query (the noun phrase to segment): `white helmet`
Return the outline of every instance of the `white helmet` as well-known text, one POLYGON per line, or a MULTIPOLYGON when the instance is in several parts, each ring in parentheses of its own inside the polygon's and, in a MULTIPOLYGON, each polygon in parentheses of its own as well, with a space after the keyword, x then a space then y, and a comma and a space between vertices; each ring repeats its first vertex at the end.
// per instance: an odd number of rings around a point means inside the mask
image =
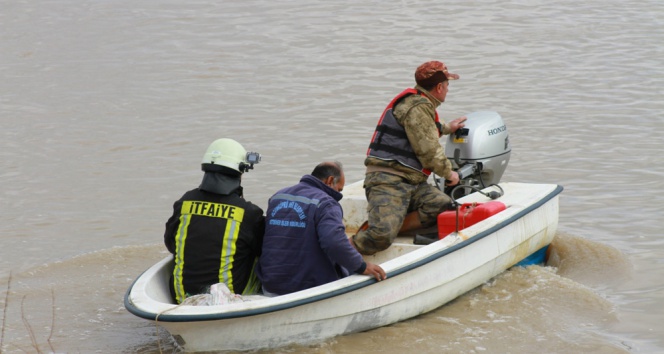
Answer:
POLYGON ((212 166, 223 166, 231 169, 239 173, 243 173, 253 168, 253 164, 259 162, 261 157, 260 154, 252 152, 248 153, 240 143, 232 139, 224 138, 216 140, 210 144, 202 159, 203 171, 212 170, 219 170, 212 166))

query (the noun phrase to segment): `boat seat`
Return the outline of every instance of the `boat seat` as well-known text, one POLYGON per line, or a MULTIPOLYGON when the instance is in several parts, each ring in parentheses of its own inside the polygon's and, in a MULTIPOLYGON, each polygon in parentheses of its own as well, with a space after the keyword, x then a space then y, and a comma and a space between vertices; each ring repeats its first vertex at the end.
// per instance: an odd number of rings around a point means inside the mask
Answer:
POLYGON ((403 238, 405 242, 401 242, 402 237, 398 237, 392 245, 387 249, 383 251, 378 252, 373 255, 364 255, 363 257, 366 262, 372 262, 370 263, 380 264, 423 247, 422 245, 415 245, 412 241, 412 237, 403 238))

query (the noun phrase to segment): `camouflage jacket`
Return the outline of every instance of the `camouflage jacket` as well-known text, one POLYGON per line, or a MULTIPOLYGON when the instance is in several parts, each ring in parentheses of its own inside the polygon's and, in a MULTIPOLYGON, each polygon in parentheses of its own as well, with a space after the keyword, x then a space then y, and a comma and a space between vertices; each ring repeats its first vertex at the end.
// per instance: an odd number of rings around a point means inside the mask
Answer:
MULTIPOLYGON (((423 92, 428 98, 418 95, 412 95, 407 97, 395 107, 393 113, 398 122, 404 127, 412 148, 423 167, 432 171, 437 175, 448 178, 452 171, 451 165, 445 155, 439 140, 438 131, 435 124, 435 110, 441 103, 426 90, 419 86, 414 87, 423 92)), ((371 157, 366 157, 365 164, 368 168, 368 172, 372 171, 372 166, 378 167, 382 171, 390 173, 392 169, 394 174, 404 177, 410 184, 418 184, 426 181, 429 177, 421 172, 405 166, 396 161, 387 161, 371 157)), ((451 132, 450 127, 441 120, 444 135, 451 132)))

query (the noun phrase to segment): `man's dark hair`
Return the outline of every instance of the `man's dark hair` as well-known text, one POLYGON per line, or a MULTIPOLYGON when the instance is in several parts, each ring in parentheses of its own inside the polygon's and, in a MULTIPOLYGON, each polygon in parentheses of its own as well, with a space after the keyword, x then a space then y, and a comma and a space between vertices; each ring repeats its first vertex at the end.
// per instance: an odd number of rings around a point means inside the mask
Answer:
POLYGON ((342 164, 337 161, 332 162, 323 162, 317 165, 312 172, 311 175, 317 178, 322 181, 330 176, 334 176, 334 183, 338 183, 340 179, 343 168, 342 164))

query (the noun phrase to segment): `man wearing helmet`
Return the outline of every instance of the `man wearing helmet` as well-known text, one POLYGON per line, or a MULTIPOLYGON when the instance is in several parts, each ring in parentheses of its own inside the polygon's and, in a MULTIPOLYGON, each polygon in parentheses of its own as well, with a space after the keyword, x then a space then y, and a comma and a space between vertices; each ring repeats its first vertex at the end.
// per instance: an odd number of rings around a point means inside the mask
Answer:
POLYGON ((260 254, 265 226, 265 219, 261 208, 244 199, 241 184, 241 175, 260 161, 260 154, 246 151, 239 143, 231 139, 218 139, 209 146, 203 158, 202 169, 205 173, 201 185, 197 188, 187 192, 173 205, 173 214, 166 223, 164 238, 167 249, 174 254, 175 266, 170 281, 170 287, 173 298, 179 303, 189 296, 208 292, 210 286, 217 283, 225 283, 231 292, 239 294, 254 294, 260 292, 260 284, 254 272, 254 267, 260 254))
POLYGON ((450 198, 437 188, 427 183, 427 179, 432 171, 448 180, 447 185, 456 185, 459 181, 458 175, 452 168, 439 141, 442 135, 452 133, 464 126, 465 117, 458 118, 447 124, 439 119, 436 109, 445 100, 448 90, 449 81, 459 79, 458 75, 450 73, 445 65, 438 61, 430 61, 419 66, 415 73, 416 86, 405 90, 394 98, 383 112, 372 138, 365 161, 367 168, 364 183, 365 193, 368 200, 368 223, 352 239, 355 246, 363 254, 373 254, 389 247, 400 231, 406 231, 434 225, 439 213, 447 209, 451 202, 450 198))

